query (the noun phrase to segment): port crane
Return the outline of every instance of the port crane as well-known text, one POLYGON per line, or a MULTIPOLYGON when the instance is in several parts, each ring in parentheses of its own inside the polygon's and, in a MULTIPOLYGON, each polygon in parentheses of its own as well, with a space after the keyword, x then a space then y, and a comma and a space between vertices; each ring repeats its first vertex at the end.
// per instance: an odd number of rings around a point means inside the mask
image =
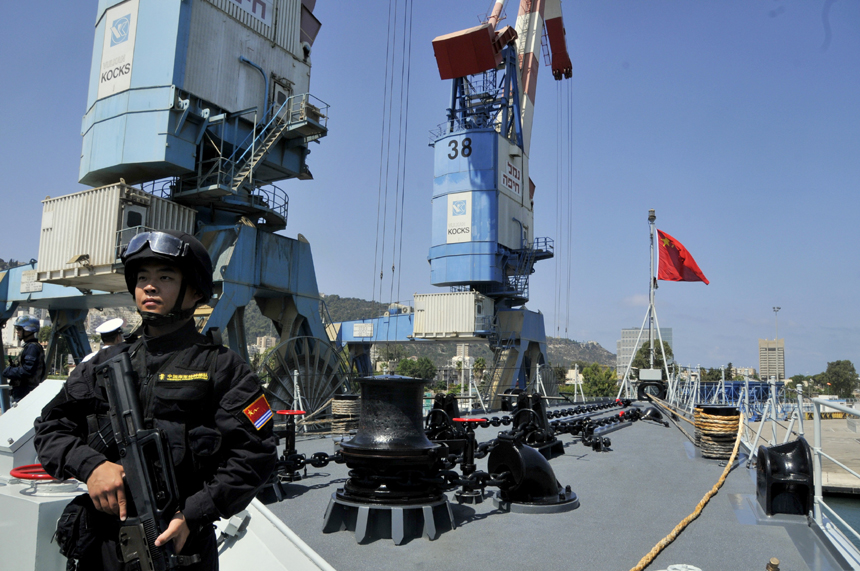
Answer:
MULTIPOLYGON (((554 257, 554 242, 548 238, 535 236, 534 213, 535 185, 529 175, 529 155, 542 37, 548 38, 553 78, 560 80, 572 77, 572 68, 567 49, 560 0, 520 0, 515 26, 500 26, 506 1, 496 0, 486 21, 479 26, 436 37, 432 43, 441 80, 451 80, 451 96, 445 119, 431 134, 434 159, 431 244, 428 257, 432 284, 456 292, 477 294, 479 307, 472 332, 457 332, 456 340, 487 339, 494 354, 488 382, 483 388, 498 406, 498 394, 510 389, 526 389, 538 380, 538 368, 547 362, 545 325, 542 314, 524 307, 529 298, 529 278, 536 262, 554 257)), ((419 327, 417 313, 434 311, 416 294, 414 312, 396 305, 382 318, 341 324, 337 338, 348 345, 354 361, 369 367, 366 357, 371 343, 446 338, 446 333, 419 327)), ((440 312, 452 309, 437 303, 440 312)))

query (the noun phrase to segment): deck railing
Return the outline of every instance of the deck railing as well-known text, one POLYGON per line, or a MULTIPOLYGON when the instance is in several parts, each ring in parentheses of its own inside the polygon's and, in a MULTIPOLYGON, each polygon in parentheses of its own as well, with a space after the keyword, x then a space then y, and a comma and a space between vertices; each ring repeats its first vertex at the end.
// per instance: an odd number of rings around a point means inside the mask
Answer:
MULTIPOLYGON (((855 471, 822 450, 822 431, 821 426, 822 414, 821 410, 824 406, 835 409, 853 417, 860 417, 860 411, 854 409, 835 402, 823 399, 811 398, 813 406, 814 436, 812 449, 813 455, 814 489, 814 502, 813 517, 816 523, 834 542, 839 549, 840 534, 834 533, 836 529, 830 519, 836 520, 843 526, 843 530, 853 535, 856 541, 860 541, 860 534, 824 501, 822 479, 822 459, 826 458, 842 469, 860 480, 860 475, 855 471)), ((848 551, 853 556, 854 568, 858 568, 860 562, 856 556, 856 548, 848 551)), ((844 557, 849 555, 843 552, 844 557)))
POLYGON ((759 446, 774 446, 804 435, 804 420, 811 411, 814 432, 812 448, 813 472, 813 519, 835 547, 852 565, 853 569, 860 569, 860 553, 855 545, 860 545, 860 533, 840 516, 825 500, 823 494, 823 458, 828 460, 860 481, 860 474, 822 450, 822 417, 833 412, 822 413, 822 409, 834 410, 853 418, 860 417, 860 411, 827 399, 805 397, 802 388, 777 390, 771 381, 771 391, 757 424, 753 427, 753 408, 748 394, 742 394, 737 405, 744 414, 744 425, 741 444, 750 452, 745 467, 752 468, 759 446), (784 430, 780 443, 779 434, 780 430, 784 430), (846 533, 854 538, 850 541, 846 533))
POLYGON ((853 569, 860 569, 860 553, 855 545, 860 545, 860 533, 834 510, 825 500, 823 494, 823 460, 828 460, 841 469, 857 478, 860 487, 860 474, 822 450, 822 419, 845 416, 851 418, 860 418, 860 411, 846 405, 855 401, 849 400, 845 404, 821 398, 810 398, 804 395, 803 387, 791 388, 772 380, 764 388, 762 383, 752 383, 747 379, 740 391, 731 393, 732 398, 726 398, 725 386, 720 382, 720 389, 707 394, 697 381, 680 382, 676 379, 670 383, 669 403, 675 411, 690 418, 695 404, 702 403, 737 406, 743 414, 744 422, 741 439, 741 443, 748 453, 744 468, 754 468, 759 446, 772 447, 805 435, 804 421, 812 420, 814 433, 812 447, 814 488, 813 519, 831 542, 852 565, 853 569))

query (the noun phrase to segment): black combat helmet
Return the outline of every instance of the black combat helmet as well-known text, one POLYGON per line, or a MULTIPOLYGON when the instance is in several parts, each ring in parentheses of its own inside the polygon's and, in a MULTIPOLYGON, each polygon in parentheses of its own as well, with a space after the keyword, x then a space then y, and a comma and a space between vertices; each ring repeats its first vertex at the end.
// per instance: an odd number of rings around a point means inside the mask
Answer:
POLYGON ((129 293, 134 294, 138 271, 143 263, 155 260, 165 261, 179 268, 183 277, 178 297, 174 308, 166 315, 162 315, 140 311, 145 323, 160 326, 184 320, 193 315, 194 309, 182 311, 181 306, 187 287, 191 287, 203 295, 197 305, 204 304, 211 298, 213 289, 212 274, 212 263, 206 248, 192 235, 174 230, 142 232, 133 237, 121 255, 121 259, 125 267, 125 279, 129 293))

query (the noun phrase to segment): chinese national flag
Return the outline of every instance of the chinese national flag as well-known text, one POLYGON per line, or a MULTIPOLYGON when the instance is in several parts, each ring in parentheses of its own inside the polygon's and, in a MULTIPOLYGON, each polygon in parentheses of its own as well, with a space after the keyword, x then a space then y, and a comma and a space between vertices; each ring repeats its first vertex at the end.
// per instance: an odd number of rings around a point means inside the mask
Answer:
POLYGON ((701 281, 709 285, 709 281, 698 266, 692 256, 682 244, 668 234, 658 230, 659 248, 659 264, 658 279, 668 281, 701 281))

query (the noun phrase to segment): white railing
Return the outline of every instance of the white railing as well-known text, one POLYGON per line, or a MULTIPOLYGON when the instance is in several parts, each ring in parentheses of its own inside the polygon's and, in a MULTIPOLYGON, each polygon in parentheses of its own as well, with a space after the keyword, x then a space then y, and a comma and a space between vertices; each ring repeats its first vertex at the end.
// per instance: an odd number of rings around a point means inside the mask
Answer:
MULTIPOLYGON (((812 398, 813 408, 814 429, 813 456, 814 488, 814 504, 813 517, 818 526, 833 539, 831 532, 835 531, 830 522, 826 520, 823 511, 827 512, 827 518, 831 518, 839 522, 855 539, 860 540, 860 534, 831 508, 824 500, 823 496, 822 475, 822 458, 826 458, 847 472, 860 480, 860 475, 855 471, 822 450, 821 407, 824 406, 835 409, 853 417, 860 417, 860 411, 829 400, 812 398)), ((860 564, 855 555, 854 560, 856 570, 860 564)))
MULTIPOLYGON (((857 479, 860 488, 860 474, 832 456, 822 450, 822 417, 835 411, 853 418, 860 418, 860 411, 844 404, 826 399, 804 397, 803 388, 778 388, 775 382, 771 381, 767 400, 753 398, 748 381, 735 402, 714 402, 722 399, 709 399, 709 404, 723 404, 737 406, 743 414, 744 424, 741 443, 749 452, 744 468, 752 468, 760 446, 772 447, 804 435, 804 421, 811 412, 814 432, 812 448, 814 488, 813 519, 832 544, 854 568, 860 570, 860 553, 857 548, 845 535, 850 535, 854 541, 860 543, 860 533, 824 501, 822 463, 825 458, 857 479), (841 528, 833 523, 837 521, 841 528)), ((669 383, 671 404, 676 411, 690 417, 694 402, 700 402, 700 385, 694 381, 684 383, 676 381, 669 383)))
MULTIPOLYGON (((853 569, 860 569, 860 553, 857 548, 844 534, 849 533, 856 542, 860 542, 860 533, 840 516, 825 501, 823 495, 823 482, 822 459, 826 459, 860 480, 860 474, 822 450, 822 407, 840 412, 853 417, 860 417, 860 411, 836 402, 820 398, 804 399, 802 388, 785 390, 781 402, 772 382, 770 397, 766 405, 752 439, 749 438, 753 431, 748 415, 744 414, 745 424, 741 443, 750 451, 746 465, 749 469, 760 445, 773 446, 779 444, 777 428, 785 428, 782 444, 793 438, 804 436, 804 419, 807 410, 811 409, 813 417, 813 429, 814 433, 812 449, 813 471, 813 519, 832 544, 851 565, 853 569), (765 424, 769 425, 772 439, 769 440, 762 435, 765 424), (792 392, 796 394, 796 405, 791 402, 787 395, 792 392), (789 417, 789 424, 785 427, 780 421, 789 417), (835 525, 834 520, 842 525, 841 529, 835 525)), ((740 408, 744 408, 744 401, 749 408, 748 399, 742 398, 740 408)))
POLYGON ((792 435, 799 436, 804 436, 803 419, 804 421, 802 388, 794 389, 786 389, 783 393, 784 401, 780 400, 778 391, 775 382, 771 381, 769 395, 759 419, 754 438, 749 438, 752 433, 751 419, 756 418, 749 397, 749 390, 746 386, 742 391, 738 401, 739 408, 744 414, 744 420, 745 424, 742 436, 742 443, 749 451, 746 467, 750 468, 756 455, 759 444, 763 443, 770 447, 778 444, 778 428, 785 428, 785 433, 781 443, 786 443, 792 435), (797 396, 797 405, 788 405, 786 394, 790 392, 795 392, 797 396), (771 439, 767 439, 763 434, 763 430, 766 424, 770 426, 771 439), (780 423, 787 415, 790 419, 788 426, 784 426, 780 423), (798 430, 794 431, 795 423, 797 423, 798 430), (788 410, 792 410, 790 414, 786 414, 788 410))

